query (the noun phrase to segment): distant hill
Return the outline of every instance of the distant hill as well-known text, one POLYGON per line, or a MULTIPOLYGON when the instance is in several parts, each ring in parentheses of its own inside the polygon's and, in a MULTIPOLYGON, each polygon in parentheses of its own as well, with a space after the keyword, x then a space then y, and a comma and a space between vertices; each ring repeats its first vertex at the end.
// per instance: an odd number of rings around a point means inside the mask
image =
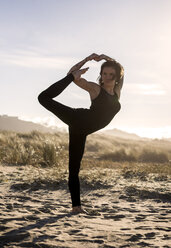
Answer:
POLYGON ((107 130, 102 131, 102 133, 108 135, 117 137, 125 139, 138 140, 143 140, 141 139, 146 140, 149 138, 143 138, 133 133, 128 133, 124 131, 122 131, 118 129, 114 128, 115 129, 107 130))
MULTIPOLYGON (((14 131, 16 132, 27 133, 32 131, 35 130, 42 132, 51 132, 49 133, 58 132, 60 131, 61 132, 65 130, 57 127, 47 127, 40 124, 37 124, 30 121, 27 121, 21 120, 17 117, 16 116, 0 115, 0 130, 14 131)), ((122 138, 127 139, 132 139, 137 140, 142 139, 142 138, 135 134, 130 134, 126 132, 116 129, 111 129, 113 130, 109 130, 99 131, 99 133, 103 133, 104 134, 122 138)))
POLYGON ((60 130, 62 129, 56 127, 52 128, 50 128, 43 126, 44 125, 34 123, 30 121, 26 121, 18 119, 18 117, 9 116, 5 115, 0 115, 0 130, 14 131, 16 132, 27 133, 32 131, 35 130, 42 132, 49 132, 51 133, 59 131, 61 131, 60 132, 64 130, 60 130))
MULTIPOLYGON (((52 133, 57 132, 66 132, 66 130, 65 128, 53 127, 47 127, 43 125, 31 122, 32 121, 27 121, 21 120, 17 117, 16 116, 0 115, 0 130, 14 131, 17 132, 24 133, 28 133, 34 130, 36 130, 42 132, 48 132, 52 133)), ((115 128, 114 129, 108 130, 100 130, 96 133, 99 133, 111 136, 125 139, 138 140, 149 140, 149 138, 143 138, 133 133, 128 133, 115 128)), ((171 141, 170 137, 169 139, 166 139, 164 140, 171 141)))

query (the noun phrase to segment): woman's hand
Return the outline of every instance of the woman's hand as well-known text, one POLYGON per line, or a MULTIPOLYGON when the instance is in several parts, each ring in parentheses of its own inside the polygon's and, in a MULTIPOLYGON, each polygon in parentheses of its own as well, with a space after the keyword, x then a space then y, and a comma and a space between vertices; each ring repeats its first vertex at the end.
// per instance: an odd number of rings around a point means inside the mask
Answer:
POLYGON ((79 80, 82 74, 84 74, 86 72, 88 72, 86 71, 90 68, 88 67, 86 68, 74 71, 72 73, 74 77, 74 80, 79 80))
MULTIPOLYGON (((103 54, 99 55, 95 53, 92 53, 91 55, 87 57, 83 60, 72 67, 67 74, 67 75, 74 72, 79 70, 86 62, 93 60, 97 61, 97 62, 103 59, 107 60, 108 61, 115 61, 114 59, 110 58, 110 57, 103 54)), ((83 71, 87 68, 80 70, 82 72, 81 74, 85 73, 87 71, 83 71)))
POLYGON ((85 61, 96 60, 99 56, 99 55, 95 53, 93 53, 85 59, 87 60, 85 61))
POLYGON ((102 54, 95 58, 95 59, 97 62, 103 59, 105 59, 107 61, 115 61, 115 60, 106 55, 102 54))
POLYGON ((107 60, 108 61, 115 61, 115 60, 108 56, 103 54, 99 55, 95 53, 92 54, 86 58, 86 62, 90 60, 94 60, 98 62, 99 61, 103 59, 107 60))
POLYGON ((99 55, 94 53, 92 54, 84 59, 84 60, 81 61, 72 67, 67 74, 67 75, 73 72, 73 71, 77 71, 78 70, 87 62, 94 59, 95 61, 95 57, 96 59, 99 55))

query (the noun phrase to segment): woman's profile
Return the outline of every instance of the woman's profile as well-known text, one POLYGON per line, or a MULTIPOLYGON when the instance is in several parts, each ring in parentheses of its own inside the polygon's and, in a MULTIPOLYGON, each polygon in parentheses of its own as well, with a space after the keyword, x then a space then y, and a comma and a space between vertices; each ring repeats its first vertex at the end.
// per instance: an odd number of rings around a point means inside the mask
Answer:
POLYGON ((68 125, 69 133, 69 172, 68 185, 71 197, 72 205, 72 213, 86 212, 82 209, 80 197, 80 189, 79 174, 80 166, 84 151, 87 134, 88 135, 95 132, 103 128, 109 124, 113 118, 119 111, 121 107, 119 100, 124 77, 124 70, 120 63, 113 59, 103 54, 100 55, 93 53, 80 62, 73 66, 69 71, 65 77, 55 83, 39 94, 38 99, 39 103, 54 114, 65 123, 68 125), (72 108, 52 99, 59 95, 72 81, 77 85, 88 92, 90 94, 91 104, 90 108, 72 108), (103 59, 107 60, 101 65, 99 84, 88 81, 80 76, 90 68, 79 69, 88 61, 93 60, 98 62, 103 59))

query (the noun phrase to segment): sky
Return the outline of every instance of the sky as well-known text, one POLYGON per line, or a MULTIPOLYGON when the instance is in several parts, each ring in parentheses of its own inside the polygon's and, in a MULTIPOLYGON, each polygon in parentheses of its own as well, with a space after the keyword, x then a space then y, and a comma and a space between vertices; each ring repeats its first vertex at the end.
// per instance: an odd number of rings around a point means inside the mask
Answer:
MULTIPOLYGON (((27 120, 48 125, 67 126, 53 114, 41 106, 37 99, 40 92, 59 80, 65 77, 71 67, 93 53, 108 55, 121 63, 125 71, 125 77, 120 99, 121 109, 106 129, 111 129, 115 128, 137 134, 143 137, 158 138, 171 137, 171 84, 170 80, 171 76, 170 60, 171 56, 171 0, 104 0, 77 0, 31 0, 27 1, 19 0, 0 0, 0 115, 18 116, 20 119, 27 120)), ((89 108, 91 104, 89 93, 82 89, 73 82, 55 99, 66 105, 75 108, 89 108)), ((89 81, 96 82, 103 62, 90 61, 81 68, 89 67, 89 69, 82 77, 89 81)))

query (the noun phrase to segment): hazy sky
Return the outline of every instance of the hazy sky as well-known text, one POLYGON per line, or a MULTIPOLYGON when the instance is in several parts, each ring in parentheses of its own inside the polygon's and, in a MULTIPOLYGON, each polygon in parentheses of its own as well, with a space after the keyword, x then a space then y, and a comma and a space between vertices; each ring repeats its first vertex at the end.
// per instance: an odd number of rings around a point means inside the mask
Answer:
MULTIPOLYGON (((37 100, 38 94, 52 84, 64 77, 72 66, 92 53, 105 54, 116 59, 125 67, 125 80, 120 99, 121 109, 107 128, 115 128, 135 132, 142 136, 164 137, 171 136, 171 70, 170 66, 171 52, 171 0, 165 0, 96 0, 67 0, 0 0, 0 95, 0 115, 5 114, 35 121, 40 121, 64 125, 53 114, 42 107, 37 100)), ((68 106, 89 108, 91 104, 89 94, 72 82, 69 86, 57 99, 68 106)), ((90 67, 89 71, 82 77, 95 82, 99 75, 100 67, 104 60, 99 62, 92 61, 83 66, 90 67)))

